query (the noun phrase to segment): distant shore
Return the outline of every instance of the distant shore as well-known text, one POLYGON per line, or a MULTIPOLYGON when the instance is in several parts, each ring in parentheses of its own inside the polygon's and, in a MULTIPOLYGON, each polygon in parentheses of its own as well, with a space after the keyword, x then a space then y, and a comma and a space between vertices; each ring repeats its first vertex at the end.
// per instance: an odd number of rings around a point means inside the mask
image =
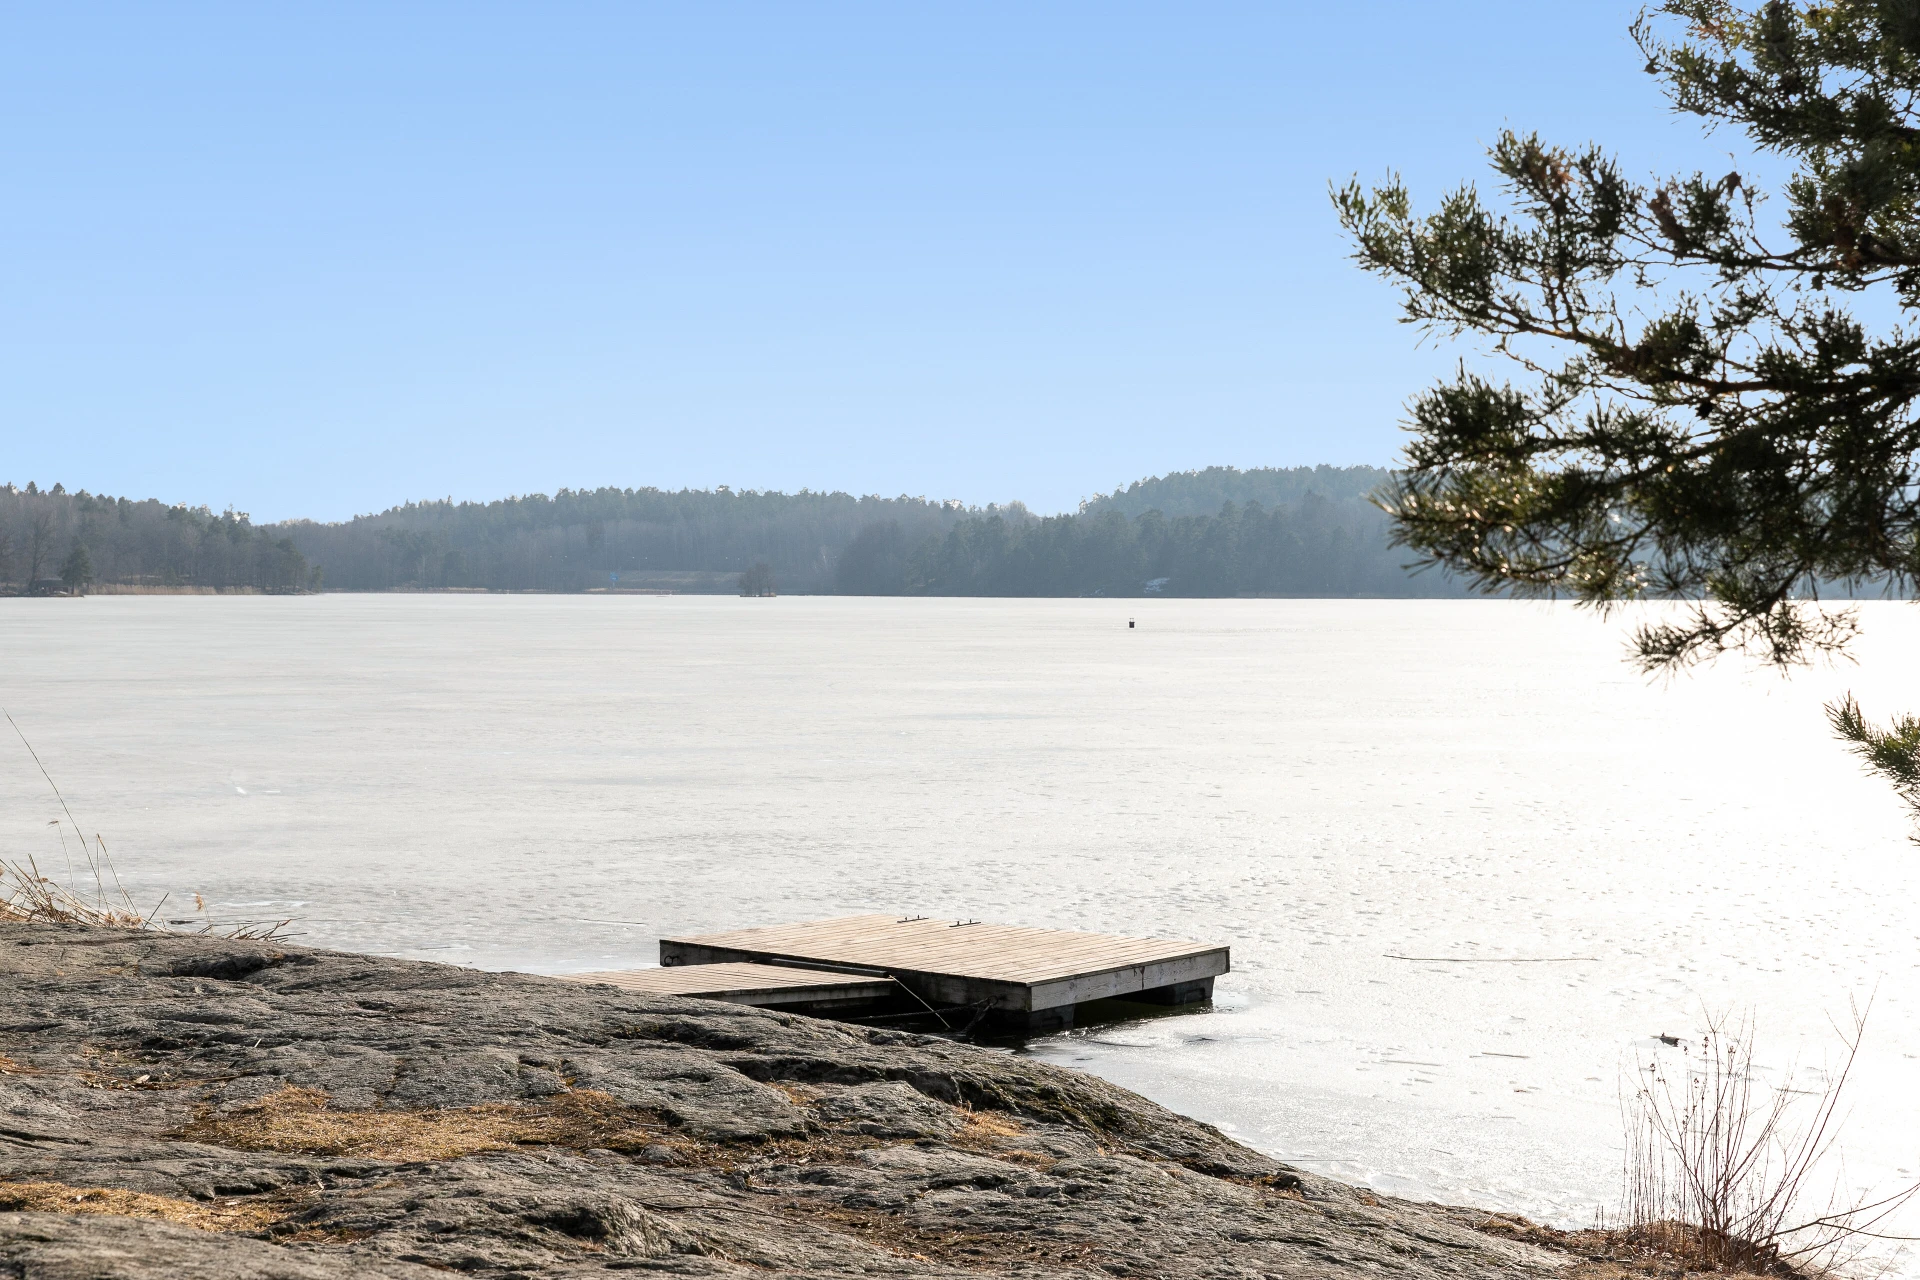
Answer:
MULTIPOLYGON (((511 588, 465 587, 397 587, 378 589, 269 590, 248 586, 220 587, 198 585, 108 584, 89 584, 81 593, 0 591, 0 598, 76 598, 80 596, 262 596, 325 595, 382 596, 405 595, 514 596, 691 596, 714 597, 740 596, 740 592, 732 586, 667 587, 511 588)), ((1404 598, 1361 594, 1337 596, 1246 591, 1223 596, 1039 596, 911 595, 872 596, 828 591, 782 590, 776 595, 815 598, 884 599, 1103 599, 1133 604, 1154 600, 1398 600, 1404 598)), ((1492 597, 1462 597, 1470 600, 1492 597)))

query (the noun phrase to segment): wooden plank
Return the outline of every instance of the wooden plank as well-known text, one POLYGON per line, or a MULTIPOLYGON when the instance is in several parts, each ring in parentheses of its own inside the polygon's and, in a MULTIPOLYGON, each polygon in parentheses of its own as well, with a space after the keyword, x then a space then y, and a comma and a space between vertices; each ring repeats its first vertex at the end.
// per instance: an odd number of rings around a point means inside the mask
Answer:
POLYGON ((960 930, 940 922, 901 922, 889 917, 859 917, 797 926, 774 926, 678 940, 722 948, 733 947, 888 968, 934 969, 960 963, 971 976, 1029 982, 1215 949, 1198 943, 1132 939, 1058 931, 964 925, 960 930))
POLYGON ((757 1004, 804 1003, 826 1000, 869 1000, 886 998, 897 989, 890 980, 760 964, 739 962, 557 975, 564 981, 605 985, 644 994, 688 996, 757 1004))
POLYGON ((1080 974, 1033 987, 1032 1008, 1041 1009, 1105 998, 1120 997, 1188 982, 1207 980, 1227 971, 1225 961, 1215 952, 1196 956, 1178 958, 1097 973, 1080 974))

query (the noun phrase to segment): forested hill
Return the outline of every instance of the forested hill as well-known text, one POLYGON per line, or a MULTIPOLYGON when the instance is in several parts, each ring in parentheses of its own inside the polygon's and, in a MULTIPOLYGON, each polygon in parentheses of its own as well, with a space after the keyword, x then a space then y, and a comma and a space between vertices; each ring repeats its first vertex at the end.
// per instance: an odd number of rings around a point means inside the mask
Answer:
POLYGON ((1314 495, 1336 503, 1367 502, 1369 495, 1384 486, 1393 476, 1389 469, 1366 466, 1337 467, 1322 465, 1313 467, 1241 469, 1230 467, 1212 467, 1148 478, 1081 503, 1082 514, 1114 510, 1132 518, 1154 509, 1167 516, 1211 516, 1229 502, 1242 506, 1257 502, 1268 510, 1295 505, 1314 495))
POLYGON ((1019 520, 988 514, 960 522, 942 538, 925 540, 885 574, 860 574, 866 534, 850 548, 840 570, 842 579, 864 579, 868 589, 943 595, 1088 596, 1463 596, 1462 586, 1439 573, 1409 574, 1406 553, 1389 546, 1387 518, 1367 497, 1392 477, 1384 468, 1324 467, 1244 470, 1216 467, 1149 478, 1082 503, 1077 515, 1019 520))
POLYGON ((981 511, 920 498, 857 497, 843 493, 733 491, 724 487, 713 491, 603 488, 521 496, 484 503, 437 501, 413 503, 342 523, 292 522, 279 526, 309 558, 324 566, 327 585, 343 589, 466 588, 570 591, 609 586, 731 592, 737 575, 761 561, 771 566, 778 589, 791 592, 831 592, 839 556, 863 529, 882 522, 896 525, 904 537, 922 541, 981 511))
POLYGON ((1085 502, 1077 514, 1037 518, 1019 504, 980 508, 910 497, 607 488, 520 496, 489 502, 425 501, 338 523, 298 521, 255 527, 245 514, 34 488, 0 487, 0 591, 54 573, 85 547, 94 583, 264 590, 541 590, 641 589, 731 593, 743 571, 765 563, 779 592, 1012 596, 1415 596, 1463 594, 1439 574, 1408 575, 1402 553, 1388 546, 1385 518, 1364 496, 1388 477, 1378 469, 1321 467, 1285 470, 1216 468, 1152 478, 1085 502))

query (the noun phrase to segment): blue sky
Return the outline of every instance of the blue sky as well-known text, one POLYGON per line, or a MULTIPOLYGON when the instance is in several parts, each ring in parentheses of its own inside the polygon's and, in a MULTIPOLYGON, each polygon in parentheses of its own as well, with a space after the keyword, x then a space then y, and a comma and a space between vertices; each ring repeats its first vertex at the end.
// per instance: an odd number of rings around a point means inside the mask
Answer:
POLYGON ((484 498, 574 485, 825 489, 1025 502, 1048 511, 1145 475, 1198 466, 1390 462, 1403 404, 1462 352, 1417 347, 1385 287, 1354 270, 1329 212, 1327 182, 1399 167, 1424 197, 1481 172, 1483 147, 1506 122, 1570 142, 1602 138, 1637 170, 1722 163, 1733 145, 1671 115, 1628 40, 1629 3, 1312 4, 433 4, 13 6, 1 42, 0 478, 240 508, 259 518, 340 518, 418 497, 484 498))

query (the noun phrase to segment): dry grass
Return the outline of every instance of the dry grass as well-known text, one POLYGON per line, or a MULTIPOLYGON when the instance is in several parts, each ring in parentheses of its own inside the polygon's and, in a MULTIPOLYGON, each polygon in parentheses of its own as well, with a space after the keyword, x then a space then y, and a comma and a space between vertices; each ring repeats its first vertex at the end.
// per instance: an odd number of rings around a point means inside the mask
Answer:
POLYGON ((955 1108, 962 1115, 963 1125, 950 1139, 952 1146, 996 1158, 1006 1162, 1042 1170, 1050 1169, 1057 1161, 1053 1156, 1011 1144, 1017 1140, 1028 1136, 1027 1128, 1015 1117, 1005 1112, 981 1111, 962 1105, 955 1108))
POLYGON ((483 1152, 536 1145, 631 1151, 670 1141, 658 1117, 593 1090, 575 1090, 538 1103, 497 1103, 462 1109, 426 1110, 333 1110, 323 1091, 289 1087, 257 1102, 223 1114, 204 1114, 179 1133, 180 1137, 235 1149, 360 1156, 411 1163, 449 1160, 483 1152))
POLYGON ((1005 1112, 979 1111, 964 1106, 959 1108, 964 1118, 963 1135, 977 1141, 1025 1137, 1027 1132, 1026 1127, 1013 1116, 1005 1112))
POLYGON ((277 1208, 261 1201, 207 1203, 111 1188, 87 1188, 56 1182, 0 1182, 0 1211, 42 1212, 76 1214, 102 1214, 159 1220, 208 1231, 252 1231, 266 1228, 282 1216, 277 1208))
MULTIPOLYGON (((630 1153, 657 1146, 667 1147, 681 1163, 732 1167, 745 1160, 844 1158, 852 1152, 886 1144, 878 1140, 844 1136, 781 1140, 747 1147, 702 1142, 674 1132, 653 1113, 594 1090, 573 1090, 535 1103, 492 1103, 468 1108, 347 1110, 333 1108, 326 1092, 289 1086, 257 1102, 222 1112, 206 1112, 173 1136, 240 1150, 365 1157, 404 1162, 435 1162, 491 1151, 537 1146, 630 1153)), ((965 1121, 954 1143, 1020 1163, 1051 1165, 1051 1158, 1004 1145, 1027 1132, 1012 1116, 959 1108, 965 1121)), ((805 1096, 819 1092, 796 1085, 791 1095, 805 1096)))
POLYGON ((196 895, 198 918, 166 921, 157 926, 154 919, 165 898, 150 912, 141 914, 114 881, 122 902, 112 902, 101 869, 112 872, 103 843, 96 835, 97 850, 80 841, 95 879, 95 891, 89 900, 42 872, 34 858, 22 863, 0 858, 0 920, 27 923, 80 924, 91 926, 211 934, 234 939, 271 940, 282 936, 291 919, 256 921, 217 926, 207 914, 205 902, 196 895), (188 924, 200 926, 194 929, 177 928, 188 924))
POLYGON ((94 902, 88 902, 49 877, 43 875, 32 858, 25 865, 0 858, 0 920, 51 923, 78 923, 112 927, 135 928, 144 926, 145 919, 129 905, 119 907, 107 902, 101 893, 94 902))
MULTIPOLYGON (((66 870, 66 884, 42 873, 37 861, 29 854, 25 862, 0 857, 0 921, 43 923, 74 923, 106 927, 150 929, 167 895, 148 912, 141 913, 124 890, 104 838, 97 833, 89 840, 44 763, 11 715, 0 709, 49 787, 64 817, 48 823, 55 828, 66 870), (84 867, 94 884, 91 900, 71 886, 82 883, 68 836, 69 824, 84 867)), ((292 920, 244 922, 218 930, 221 937, 265 940, 280 936, 292 920)), ((199 934, 216 932, 203 899, 194 895, 201 920, 171 921, 167 924, 200 924, 199 934)))
POLYGON ((96 886, 95 902, 89 903, 65 886, 42 874, 31 854, 25 864, 0 858, 0 919, 104 925, 118 927, 141 927, 145 921, 121 888, 104 840, 97 835, 90 844, 44 763, 10 714, 0 710, 49 786, 64 817, 48 824, 56 828, 70 882, 74 877, 72 858, 64 822, 72 825, 79 850, 96 886), (115 906, 108 901, 106 879, 111 878, 124 906, 115 906))
POLYGON ((1445 1211, 1452 1220, 1486 1234, 1531 1244, 1579 1259, 1569 1270, 1562 1273, 1566 1280, 1678 1280, 1688 1277, 1713 1276, 1729 1280, 1772 1276, 1778 1273, 1704 1263, 1695 1248, 1683 1241, 1667 1241, 1681 1245, 1678 1251, 1660 1247, 1660 1241, 1651 1236, 1631 1241, 1624 1232, 1595 1229, 1571 1231, 1540 1225, 1518 1214, 1504 1212, 1484 1213, 1459 1208, 1445 1211))

